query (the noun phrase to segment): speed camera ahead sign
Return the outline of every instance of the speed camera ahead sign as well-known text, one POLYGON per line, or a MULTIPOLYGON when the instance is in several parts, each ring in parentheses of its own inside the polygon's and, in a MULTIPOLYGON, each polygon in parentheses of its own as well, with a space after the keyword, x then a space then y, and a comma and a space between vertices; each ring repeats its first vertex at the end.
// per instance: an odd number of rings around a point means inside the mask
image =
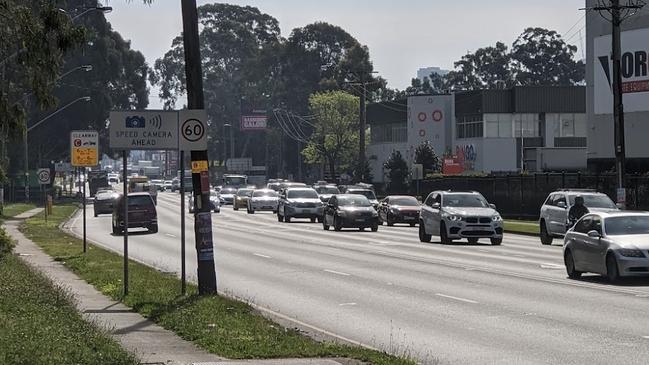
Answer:
POLYGON ((205 110, 183 110, 179 111, 179 150, 184 151, 198 151, 207 149, 207 114, 205 110))

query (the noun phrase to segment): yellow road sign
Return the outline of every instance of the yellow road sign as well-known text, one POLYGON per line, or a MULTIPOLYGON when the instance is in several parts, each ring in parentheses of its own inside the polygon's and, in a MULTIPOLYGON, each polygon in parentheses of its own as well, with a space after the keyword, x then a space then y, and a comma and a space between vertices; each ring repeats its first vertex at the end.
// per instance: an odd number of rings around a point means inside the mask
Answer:
POLYGON ((71 148, 71 165, 77 167, 93 167, 98 165, 98 145, 99 137, 97 131, 72 131, 70 140, 71 148))
POLYGON ((208 171, 208 161, 203 160, 201 161, 192 161, 192 173, 199 173, 204 171, 208 171))

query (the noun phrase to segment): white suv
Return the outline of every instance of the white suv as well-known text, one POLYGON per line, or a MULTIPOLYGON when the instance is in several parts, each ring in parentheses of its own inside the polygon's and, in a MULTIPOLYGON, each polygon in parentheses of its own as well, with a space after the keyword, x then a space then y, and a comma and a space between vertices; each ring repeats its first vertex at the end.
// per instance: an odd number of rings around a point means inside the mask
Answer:
POLYGON ((567 231, 569 210, 573 206, 576 197, 581 195, 584 199, 584 205, 588 208, 589 212, 606 212, 619 210, 613 201, 605 194, 596 192, 595 190, 581 189, 566 189, 555 191, 548 196, 541 208, 540 213, 539 224, 540 240, 543 245, 551 245, 554 237, 563 237, 567 231))
POLYGON ((443 244, 451 243, 455 239, 467 238, 470 243, 477 243, 480 238, 489 238, 493 245, 501 245, 503 237, 503 227, 501 215, 495 210, 495 206, 489 203, 480 193, 473 191, 468 192, 448 191, 435 191, 430 193, 421 208, 419 220, 419 237, 421 242, 430 242, 432 235, 438 235, 443 244))

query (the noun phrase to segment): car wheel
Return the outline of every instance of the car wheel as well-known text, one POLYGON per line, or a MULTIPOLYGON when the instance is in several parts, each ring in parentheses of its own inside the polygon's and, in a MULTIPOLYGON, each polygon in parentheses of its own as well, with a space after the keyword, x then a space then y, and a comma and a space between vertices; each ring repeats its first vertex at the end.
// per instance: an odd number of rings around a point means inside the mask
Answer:
POLYGON ((315 223, 316 221, 316 217, 311 217, 310 220, 311 223, 315 223))
POLYGON ((359 227, 358 230, 362 232, 363 231, 365 230, 365 227, 359 227))
POLYGON ((373 232, 377 232, 378 230, 378 223, 374 223, 371 227, 371 231, 373 232))
POLYGON ((491 238, 490 240, 492 245, 501 245, 503 239, 501 238, 491 238))
POLYGON ((451 244, 452 242, 452 240, 448 238, 448 235, 446 227, 444 222, 441 222, 440 229, 440 240, 442 244, 451 244))
POLYGON ((479 239, 477 238, 468 238, 468 242, 469 244, 473 244, 473 245, 478 243, 479 241, 479 239))
POLYGON ((606 257, 606 267, 607 271, 606 275, 609 282, 614 283, 618 281, 620 277, 619 272, 617 261, 614 254, 612 253, 608 253, 606 257))
POLYGON ((341 231, 342 229, 342 222, 340 218, 336 216, 334 218, 334 230, 337 231, 341 231))
POLYGON ((322 219, 323 229, 327 231, 329 230, 330 226, 326 224, 326 219, 322 219))
POLYGON ((151 225, 148 230, 151 233, 157 233, 158 231, 158 225, 156 224, 152 225, 151 225))
POLYGON ((553 241, 553 237, 548 233, 547 228, 545 221, 542 221, 540 225, 540 239, 542 244, 545 245, 551 245, 553 241))
POLYGON ((430 234, 426 234, 424 224, 421 220, 420 222, 419 227, 419 236, 420 242, 422 242, 426 243, 430 242, 432 237, 430 234))
POLYGON ((582 272, 576 270, 575 268, 574 259, 572 254, 570 250, 567 250, 564 256, 564 264, 565 264, 568 277, 572 279, 578 279, 582 276, 582 272))

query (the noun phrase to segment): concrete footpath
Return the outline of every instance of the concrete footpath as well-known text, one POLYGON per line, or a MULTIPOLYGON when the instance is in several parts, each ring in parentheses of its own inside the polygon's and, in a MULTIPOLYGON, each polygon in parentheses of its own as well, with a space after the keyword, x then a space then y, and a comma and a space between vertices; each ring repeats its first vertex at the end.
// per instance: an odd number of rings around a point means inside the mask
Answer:
POLYGON ((191 343, 182 339, 172 332, 164 329, 135 312, 128 307, 104 295, 45 253, 33 242, 25 237, 18 229, 22 221, 41 212, 41 207, 16 216, 14 220, 7 220, 4 225, 7 232, 16 242, 15 254, 47 276, 56 284, 68 289, 76 299, 76 306, 85 318, 103 327, 128 351, 136 355, 143 364, 188 365, 289 365, 339 365, 348 363, 348 360, 316 359, 233 360, 228 360, 208 353, 198 348, 191 343))

